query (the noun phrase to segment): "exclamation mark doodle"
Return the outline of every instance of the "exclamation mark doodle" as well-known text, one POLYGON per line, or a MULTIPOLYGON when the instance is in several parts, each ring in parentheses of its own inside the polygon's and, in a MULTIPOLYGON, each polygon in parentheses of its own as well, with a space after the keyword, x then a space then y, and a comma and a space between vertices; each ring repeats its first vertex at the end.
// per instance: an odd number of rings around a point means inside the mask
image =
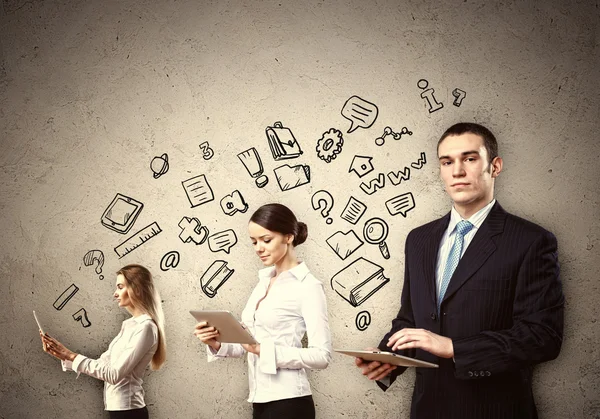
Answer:
POLYGON ((71 284, 55 301, 53 305, 56 310, 61 310, 78 291, 79 289, 75 284, 71 284))
POLYGON ((455 88, 452 92, 452 94, 455 98, 454 102, 453 100, 453 105, 460 107, 464 98, 466 97, 466 92, 458 88, 455 88))

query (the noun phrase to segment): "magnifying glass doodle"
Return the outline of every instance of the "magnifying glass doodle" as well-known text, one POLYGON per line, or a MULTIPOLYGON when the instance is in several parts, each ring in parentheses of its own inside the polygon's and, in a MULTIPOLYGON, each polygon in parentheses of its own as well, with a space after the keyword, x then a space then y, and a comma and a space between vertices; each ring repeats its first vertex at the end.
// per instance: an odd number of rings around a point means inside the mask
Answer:
POLYGON ((377 244, 382 255, 386 259, 390 258, 389 250, 385 241, 386 237, 387 239, 389 229, 387 224, 384 220, 380 218, 375 217, 368 220, 365 224, 363 230, 363 235, 366 241, 371 244, 377 244))

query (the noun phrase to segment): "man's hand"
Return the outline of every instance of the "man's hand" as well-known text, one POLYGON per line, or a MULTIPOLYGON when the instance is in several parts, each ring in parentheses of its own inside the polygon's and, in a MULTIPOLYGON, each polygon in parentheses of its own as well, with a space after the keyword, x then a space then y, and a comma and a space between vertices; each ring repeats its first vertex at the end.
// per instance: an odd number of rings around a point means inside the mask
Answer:
POLYGON ((390 337, 387 345, 393 351, 399 350, 419 348, 437 356, 444 358, 453 358, 454 354, 452 340, 446 337, 438 335, 427 330, 419 329, 405 328, 395 333, 390 337))
MULTIPOLYGON (((367 376, 371 380, 380 380, 387 376, 390 372, 397 368, 396 366, 387 363, 383 363, 376 361, 366 361, 361 358, 356 357, 355 362, 356 366, 362 370, 362 374, 367 376)), ((380 351, 376 348, 368 348, 365 350, 374 351, 380 351)))

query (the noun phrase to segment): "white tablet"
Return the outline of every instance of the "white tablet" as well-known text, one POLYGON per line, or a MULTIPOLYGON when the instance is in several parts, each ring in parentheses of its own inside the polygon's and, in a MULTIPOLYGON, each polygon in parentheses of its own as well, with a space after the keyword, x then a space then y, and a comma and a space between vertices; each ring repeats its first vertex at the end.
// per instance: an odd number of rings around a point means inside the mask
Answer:
POLYGON ((199 322, 207 322, 209 326, 213 326, 219 331, 219 335, 217 341, 224 343, 256 344, 257 342, 253 337, 231 313, 232 312, 221 310, 193 310, 189 313, 199 322))
POLYGON ((384 363, 388 363, 393 365, 409 367, 438 368, 438 365, 424 361, 404 356, 389 352, 381 351, 355 350, 344 350, 336 349, 333 351, 351 356, 361 358, 367 361, 378 361, 384 363))
POLYGON ((40 323, 36 314, 35 310, 33 310, 33 313, 34 317, 39 329, 42 333, 44 335, 45 333, 40 323))

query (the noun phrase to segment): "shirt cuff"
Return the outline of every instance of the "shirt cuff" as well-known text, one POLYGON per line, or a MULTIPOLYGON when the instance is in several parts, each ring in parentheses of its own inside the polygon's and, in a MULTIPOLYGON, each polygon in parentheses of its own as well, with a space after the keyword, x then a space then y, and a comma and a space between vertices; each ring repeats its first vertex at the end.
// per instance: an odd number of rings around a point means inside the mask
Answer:
POLYGON ((73 371, 72 362, 68 360, 61 360, 61 363, 62 369, 64 372, 73 371))
POLYGON ((270 340, 265 340, 260 343, 260 347, 259 366, 260 370, 264 373, 273 375, 277 373, 276 351, 274 341, 270 340))

